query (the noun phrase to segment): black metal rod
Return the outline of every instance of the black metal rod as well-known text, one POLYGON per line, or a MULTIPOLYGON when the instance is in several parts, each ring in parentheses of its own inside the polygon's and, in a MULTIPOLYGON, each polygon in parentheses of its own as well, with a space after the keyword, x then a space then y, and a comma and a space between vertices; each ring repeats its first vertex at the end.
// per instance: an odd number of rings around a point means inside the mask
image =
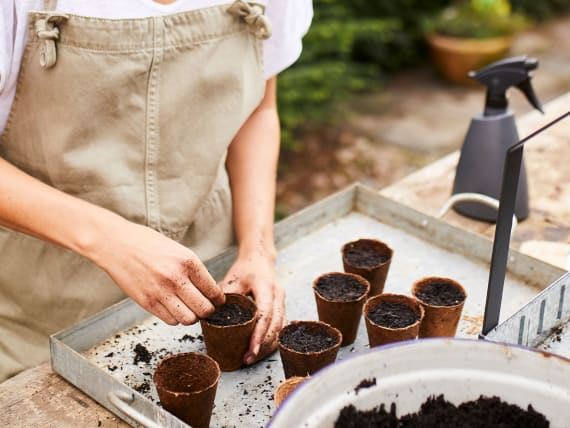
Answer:
POLYGON ((504 167, 498 214, 494 238, 486 300, 485 310, 482 331, 483 336, 498 325, 503 293, 504 282, 506 274, 511 232, 517 189, 522 162, 524 143, 536 136, 560 121, 570 116, 570 110, 529 135, 510 147, 507 151, 504 167))

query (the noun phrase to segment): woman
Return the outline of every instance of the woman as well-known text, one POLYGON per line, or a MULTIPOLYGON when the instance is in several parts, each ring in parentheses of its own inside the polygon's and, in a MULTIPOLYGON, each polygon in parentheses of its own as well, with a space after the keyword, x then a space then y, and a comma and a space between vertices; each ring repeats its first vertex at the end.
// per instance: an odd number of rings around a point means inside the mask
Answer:
POLYGON ((12 0, 2 3, 2 49, 0 57, 0 219, 0 295, 0 380, 47 359, 49 335, 127 296, 170 325, 188 325, 209 314, 224 301, 224 292, 253 293, 261 314, 243 362, 251 364, 275 350, 277 333, 284 323, 284 292, 275 282, 272 226, 279 129, 276 107, 276 74, 296 60, 300 52, 300 40, 310 24, 311 10, 310 0, 269 0, 263 16, 265 4, 211 0, 109 0, 84 3, 76 0, 12 0), (228 246, 236 238, 239 257, 218 286, 201 262, 228 246))

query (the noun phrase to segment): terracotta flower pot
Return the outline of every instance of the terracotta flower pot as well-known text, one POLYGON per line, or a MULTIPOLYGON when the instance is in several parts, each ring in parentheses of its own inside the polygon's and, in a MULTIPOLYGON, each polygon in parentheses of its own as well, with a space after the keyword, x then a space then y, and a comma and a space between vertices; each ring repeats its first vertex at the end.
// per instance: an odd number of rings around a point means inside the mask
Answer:
POLYGON ((291 393, 301 384, 309 377, 303 377, 295 376, 287 379, 282 382, 276 389, 274 393, 274 399, 276 407, 279 407, 285 399, 291 393))
POLYGON ((436 277, 427 277, 414 282, 412 289, 412 294, 421 304, 425 312, 420 328, 419 338, 432 337, 452 337, 455 335, 467 294, 464 288, 456 281, 450 278, 436 277), (432 294, 436 294, 436 300, 425 298, 428 291, 432 294))
POLYGON ((378 240, 372 239, 358 239, 358 240, 346 243, 341 249, 343 266, 345 272, 359 275, 369 281, 370 287, 369 298, 383 292, 384 287, 393 254, 393 250, 386 244, 378 240))
POLYGON ((161 361, 155 370, 153 378, 161 404, 168 411, 195 428, 208 428, 210 421, 214 404, 217 386, 221 372, 217 362, 206 355, 195 353, 182 353, 167 357, 161 361))
MULTIPOLYGON (((226 302, 224 306, 217 309, 215 313, 208 318, 200 320, 206 348, 207 354, 217 361, 222 371, 233 371, 242 367, 243 363, 243 358, 249 347, 250 340, 257 318, 257 309, 255 304, 249 297, 231 293, 226 295, 226 302), (252 317, 238 324, 228 325, 219 325, 213 322, 213 318, 225 309, 228 309, 228 305, 233 305, 245 310, 244 314, 250 313, 252 317)), ((243 319, 248 317, 241 316, 243 319)))
POLYGON ((474 80, 468 77, 469 71, 475 71, 489 64, 505 57, 512 45, 512 37, 500 37, 484 39, 474 39, 450 37, 437 34, 433 34, 427 37, 427 41, 430 48, 430 53, 435 67, 441 76, 451 82, 465 84, 477 84, 474 80))
POLYGON ((421 322, 424 316, 424 310, 418 301, 412 297, 400 294, 385 293, 368 299, 363 309, 369 342, 371 348, 389 343, 415 339, 418 335, 420 328, 421 322), (386 320, 386 325, 376 322, 377 317, 386 320), (407 309, 402 310, 402 306, 407 309))
POLYGON ((323 322, 317 321, 293 321, 286 326, 281 331, 278 338, 278 345, 283 366, 285 377, 288 378, 295 376, 305 377, 334 362, 342 341, 342 335, 339 330, 323 322))
POLYGON ((370 290, 370 285, 368 281, 359 275, 341 272, 331 272, 318 276, 313 283, 313 289, 316 302, 319 320, 324 322, 338 329, 342 334, 343 340, 341 346, 345 346, 351 344, 355 341, 357 334, 362 312, 362 308, 370 290))

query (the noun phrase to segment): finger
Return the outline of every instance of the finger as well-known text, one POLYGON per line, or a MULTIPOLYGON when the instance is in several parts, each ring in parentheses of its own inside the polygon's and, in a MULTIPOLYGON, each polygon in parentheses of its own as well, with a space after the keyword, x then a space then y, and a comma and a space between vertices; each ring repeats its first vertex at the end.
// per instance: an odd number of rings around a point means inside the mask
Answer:
POLYGON ((222 306, 225 302, 225 297, 221 287, 217 284, 204 265, 197 259, 191 259, 186 262, 187 275, 194 286, 210 301, 216 306, 222 306))
MULTIPOLYGON (((198 319, 197 314, 184 302, 176 295, 167 295, 162 298, 161 303, 176 320, 179 323, 186 325, 190 325, 195 323, 198 319)), ((203 296, 202 297, 203 300, 209 303, 203 296)))
POLYGON ((259 312, 259 316, 250 341, 250 347, 244 358, 244 363, 249 364, 255 362, 260 351, 261 346, 264 342, 264 338, 268 330, 272 320, 274 290, 272 286, 263 286, 263 292, 258 293, 255 299, 259 312))
POLYGON ((167 324, 174 326, 179 324, 175 317, 166 309, 162 303, 156 301, 152 304, 150 304, 148 308, 144 308, 146 309, 155 316, 157 317, 167 324))
POLYGON ((246 355, 246 364, 252 364, 264 358, 275 351, 277 348, 277 342, 279 333, 285 324, 286 323, 285 314, 285 308, 284 299, 285 295, 284 290, 280 287, 276 287, 274 293, 274 300, 273 298, 274 306, 270 324, 264 337, 259 352, 255 355, 246 355))
POLYGON ((183 304, 188 308, 199 318, 205 318, 212 314, 215 310, 213 303, 209 300, 188 280, 185 283, 177 284, 175 290, 176 295, 183 304))

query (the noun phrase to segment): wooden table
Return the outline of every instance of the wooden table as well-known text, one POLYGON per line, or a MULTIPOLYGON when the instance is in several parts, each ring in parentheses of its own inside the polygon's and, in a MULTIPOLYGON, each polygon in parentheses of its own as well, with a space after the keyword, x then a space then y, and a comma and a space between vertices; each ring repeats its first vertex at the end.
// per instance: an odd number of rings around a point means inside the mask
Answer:
MULTIPOLYGON (((512 245, 534 257, 567 269, 566 264, 567 251, 570 247, 570 119, 567 119, 524 146, 529 187, 530 216, 516 228, 512 245)), ((0 426, 13 427, 124 427, 129 426, 50 370, 49 364, 45 363, 21 373, 0 385, 0 426)), ((382 194, 431 215, 436 215, 449 197, 459 153, 455 152, 414 173, 395 184, 382 190, 382 194)), ((532 113, 518 120, 519 133, 522 137, 570 109, 570 92, 545 106, 545 115, 532 113)), ((492 238, 495 226, 486 223, 472 220, 451 211, 443 217, 449 222, 492 238)))

